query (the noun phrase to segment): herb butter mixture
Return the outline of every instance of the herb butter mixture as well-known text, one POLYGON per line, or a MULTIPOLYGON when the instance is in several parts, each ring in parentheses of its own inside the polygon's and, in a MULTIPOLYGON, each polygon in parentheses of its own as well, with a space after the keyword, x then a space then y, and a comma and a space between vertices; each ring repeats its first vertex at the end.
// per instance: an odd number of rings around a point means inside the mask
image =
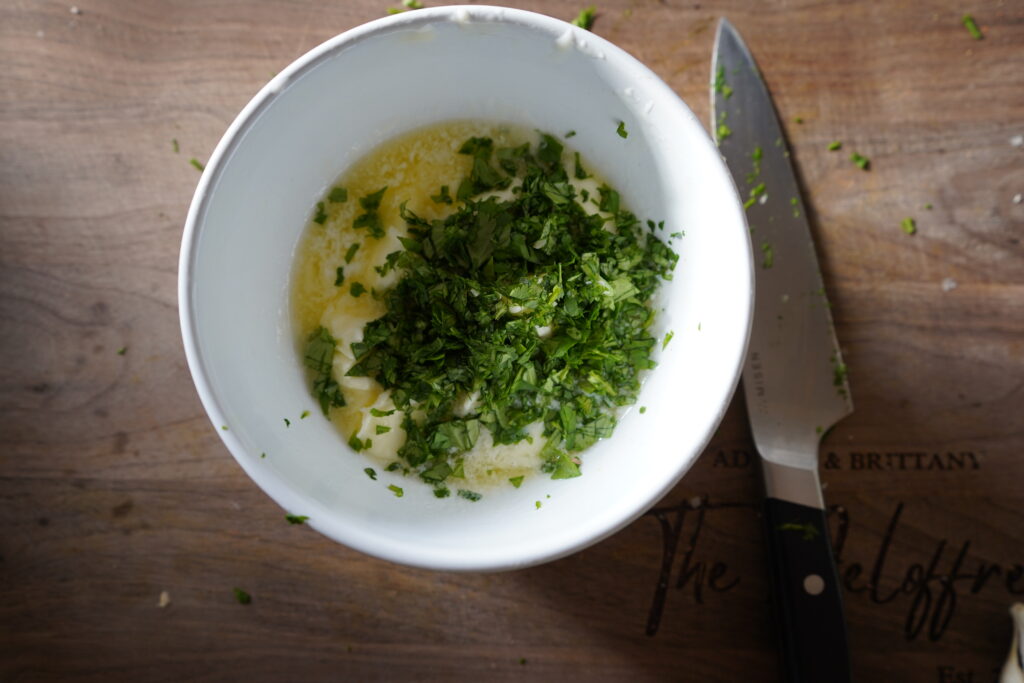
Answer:
POLYGON ((314 396, 351 446, 433 485, 437 496, 448 496, 447 484, 519 483, 538 468, 558 479, 580 475, 580 452, 614 430, 617 409, 636 401, 641 371, 653 368, 650 299, 662 279, 669 279, 677 257, 656 235, 664 226, 639 220, 625 208, 618 193, 589 174, 578 156, 550 135, 459 121, 424 129, 390 143, 360 162, 319 202, 297 257, 293 301, 314 396))

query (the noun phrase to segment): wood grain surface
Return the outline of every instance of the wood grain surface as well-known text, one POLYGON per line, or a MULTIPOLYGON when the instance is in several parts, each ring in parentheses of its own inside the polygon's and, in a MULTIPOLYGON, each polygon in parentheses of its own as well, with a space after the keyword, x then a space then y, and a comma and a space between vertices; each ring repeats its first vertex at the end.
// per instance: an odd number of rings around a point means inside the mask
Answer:
MULTIPOLYGON (((386 12, 385 1, 83 0, 75 13, 69 2, 6 0, 0 6, 0 675, 3 681, 375 680, 779 681, 758 515, 758 475, 742 401, 735 400, 706 454, 655 511, 591 549, 545 566, 501 574, 448 574, 404 568, 361 555, 282 519, 282 511, 249 481, 222 445, 197 400, 181 347, 176 304, 177 257, 186 210, 199 175, 188 159, 204 161, 234 116, 271 75, 321 41, 386 12), (249 606, 235 602, 234 586, 252 594, 249 606), (662 556, 666 533, 677 552, 662 556)), ((1024 6, 1019 2, 889 2, 601 0, 594 30, 648 64, 706 121, 710 54, 716 18, 727 15, 747 39, 777 100, 803 181, 857 410, 824 440, 821 464, 846 594, 856 681, 992 681, 1010 645, 1009 604, 1024 595, 1024 246, 1024 147, 1011 141, 1024 133, 1024 6), (975 15, 985 39, 973 40, 960 22, 965 10, 975 15), (867 173, 847 161, 853 149, 872 159, 867 173), (899 221, 914 216, 919 233, 905 236, 899 221)), ((569 20, 583 5, 569 2, 509 3, 569 20)))

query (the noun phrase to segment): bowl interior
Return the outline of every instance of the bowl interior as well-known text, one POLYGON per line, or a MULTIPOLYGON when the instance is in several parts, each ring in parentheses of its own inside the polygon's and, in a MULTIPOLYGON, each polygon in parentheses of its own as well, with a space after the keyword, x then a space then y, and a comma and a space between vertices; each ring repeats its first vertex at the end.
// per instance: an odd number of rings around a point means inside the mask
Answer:
POLYGON ((287 511, 308 516, 315 529, 354 548, 398 562, 443 569, 496 569, 523 566, 562 556, 608 535, 635 518, 676 483, 708 441, 734 389, 746 343, 751 307, 751 267, 747 232, 736 192, 715 148, 692 113, 654 74, 605 40, 559 21, 526 12, 482 7, 414 11, 368 24, 323 44, 279 74, 241 113, 215 152, 193 201, 182 252, 180 298, 187 355, 203 403, 227 446, 248 474, 287 511), (641 219, 665 220, 665 233, 686 231, 672 243, 681 256, 673 279, 659 290, 655 334, 659 339, 672 330, 672 343, 657 350, 658 367, 647 377, 636 407, 623 416, 613 436, 586 451, 581 478, 553 482, 545 474, 528 478, 520 488, 489 489, 478 503, 455 497, 437 501, 426 484, 381 471, 373 482, 362 472, 371 462, 350 450, 318 411, 297 356, 289 308, 290 272, 297 243, 315 202, 345 168, 381 142, 401 132, 443 120, 478 118, 526 125, 558 135, 576 130, 569 143, 613 186, 641 219), (391 494, 389 483, 404 488, 402 499, 391 494), (620 120, 629 137, 615 133, 620 120))

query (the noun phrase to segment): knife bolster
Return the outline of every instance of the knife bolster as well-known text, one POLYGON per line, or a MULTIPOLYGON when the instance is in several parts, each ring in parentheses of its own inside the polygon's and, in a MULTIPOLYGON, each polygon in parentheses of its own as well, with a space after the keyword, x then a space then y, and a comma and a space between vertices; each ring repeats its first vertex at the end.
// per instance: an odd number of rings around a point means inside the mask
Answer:
POLYGON ((765 486, 766 496, 817 509, 825 509, 817 469, 805 469, 774 463, 762 458, 762 467, 765 486))

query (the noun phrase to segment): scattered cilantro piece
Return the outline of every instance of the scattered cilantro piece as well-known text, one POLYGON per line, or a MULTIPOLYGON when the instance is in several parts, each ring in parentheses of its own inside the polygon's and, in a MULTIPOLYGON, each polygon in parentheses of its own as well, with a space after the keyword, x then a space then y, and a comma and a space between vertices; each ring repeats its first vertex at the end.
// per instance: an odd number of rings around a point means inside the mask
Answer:
POLYGON ((835 363, 834 372, 834 386, 841 387, 846 380, 848 372, 846 364, 840 361, 835 363))
POLYGON ((355 451, 359 452, 363 450, 368 447, 367 443, 363 440, 358 437, 358 432, 353 432, 348 441, 349 446, 355 451))
POLYGON ((421 9, 424 7, 423 3, 419 0, 402 0, 402 4, 409 9, 421 9))
MULTIPOLYGON (((313 374, 312 388, 314 396, 318 399, 322 411, 325 416, 329 415, 329 407, 341 407, 345 405, 344 397, 339 385, 333 376, 333 359, 336 345, 336 341, 327 329, 319 326, 308 338, 303 360, 305 365, 313 374)), ((290 425, 289 421, 285 419, 286 426, 290 425)))
POLYGON ((378 211, 380 204, 385 193, 388 188, 386 186, 359 199, 359 203, 364 212, 355 218, 353 222, 353 228, 359 229, 366 228, 371 236, 379 239, 385 235, 378 211))
POLYGON ((724 94, 727 86, 725 80, 725 70, 723 65, 719 65, 716 70, 715 77, 713 84, 713 89, 715 93, 724 94))
POLYGON ((226 425, 222 425, 221 428, 224 431, 228 431, 228 426, 226 425))
POLYGON ((916 227, 916 223, 914 219, 910 217, 906 217, 901 222, 901 227, 902 231, 908 235, 914 235, 917 231, 916 227))
POLYGON ((290 427, 291 422, 290 421, 288 418, 283 418, 284 423, 286 427, 290 427))
POLYGON ((328 216, 325 211, 325 207, 324 202, 318 202, 316 205, 316 211, 314 216, 312 220, 318 224, 323 225, 326 221, 328 216))
POLYGON ((757 200, 756 197, 751 197, 744 201, 743 207, 745 210, 748 209, 755 204, 757 200))
POLYGON ((761 182, 750 190, 750 198, 756 198, 760 196, 765 193, 766 187, 766 182, 761 182))
POLYGON ((448 185, 442 185, 437 195, 432 195, 431 198, 435 203, 452 204, 454 201, 450 193, 448 185))
POLYGON ((645 414, 647 409, 646 406, 640 406, 639 410, 639 414, 645 414))
POLYGON ((261 459, 265 459, 266 458, 266 454, 265 452, 261 452, 260 457, 261 459))
POLYGON ((962 18, 962 23, 974 40, 982 40, 984 36, 971 14, 964 14, 962 18))
POLYGON ((565 140, 573 137, 577 134, 575 130, 569 130, 564 136, 565 140))
POLYGON ((461 497, 472 502, 478 501, 482 498, 482 494, 468 490, 464 489, 459 489, 457 493, 461 497))
POLYGON ((724 123, 720 123, 716 130, 716 136, 719 143, 730 136, 732 132, 728 125, 724 123))
POLYGON ((250 604, 252 601, 251 595, 241 588, 235 587, 233 591, 235 598, 239 604, 246 605, 250 604))
POLYGON ((375 433, 379 435, 387 433, 391 431, 391 427, 386 425, 381 425, 379 424, 375 426, 375 433))
POLYGON ((310 415, 310 411, 308 410, 304 410, 300 415, 300 419, 304 419, 308 417, 310 415))
POLYGON ((204 171, 205 167, 204 164, 199 161, 195 158, 191 158, 189 163, 200 172, 204 171))
POLYGON ((827 149, 830 151, 836 151, 842 149, 842 142, 837 140, 830 143, 827 149))
POLYGON ((853 152, 850 157, 850 161, 856 165, 862 170, 868 170, 870 165, 870 160, 867 158, 856 152, 853 152))
POLYGON ((804 123, 804 119, 802 117, 798 116, 794 118, 794 122, 797 124, 802 124, 804 123))
POLYGON ((628 137, 628 133, 626 130, 624 121, 619 120, 616 131, 618 135, 624 139, 628 137))
POLYGON ((356 281, 351 284, 350 288, 350 292, 351 296, 357 298, 366 292, 366 287, 361 283, 356 281))
POLYGON ((924 209, 928 210, 932 210, 933 209, 933 205, 931 203, 927 203, 924 205, 924 209))
POLYGON ((396 412, 394 409, 386 411, 375 408, 370 408, 370 414, 375 417, 386 417, 391 415, 396 412))
POLYGON ((581 10, 575 18, 570 22, 574 25, 587 30, 591 30, 596 17, 596 9, 594 5, 591 5, 581 10))
POLYGON ((171 140, 173 152, 177 154, 178 153, 180 152, 180 147, 177 139, 176 138, 172 138, 172 142, 171 140))
POLYGON ((674 331, 668 331, 665 336, 662 343, 662 349, 664 350, 668 344, 674 336, 674 331))
POLYGON ((285 514, 285 518, 288 523, 292 525, 297 525, 304 524, 310 517, 303 515, 285 514))
POLYGON ((767 270, 773 266, 773 249, 771 244, 767 243, 763 243, 761 246, 763 256, 762 267, 767 270))
POLYGON ((351 263, 352 259, 353 259, 355 254, 358 250, 360 246, 360 243, 353 243, 347 250, 344 258, 346 263, 351 263))
POLYGON ((341 265, 336 268, 336 276, 334 284, 336 287, 340 287, 344 282, 344 269, 341 265))
POLYGON ((729 99, 734 92, 732 87, 725 83, 722 88, 722 93, 726 99, 729 99))
POLYGON ((516 488, 518 489, 521 485, 524 479, 523 475, 518 476, 509 478, 509 482, 516 488))
POLYGON ((436 498, 445 498, 450 496, 450 491, 447 487, 439 486, 433 489, 433 493, 436 498))
POLYGON ((536 500, 538 501, 535 501, 535 508, 537 509, 541 509, 542 506, 542 502, 540 500, 536 500))
POLYGON ((124 356, 125 355, 127 351, 127 346, 122 346, 124 347, 119 348, 116 353, 120 356, 124 356))
POLYGON ((347 201, 348 197, 348 189, 341 187, 333 187, 328 197, 329 201, 333 203, 343 203, 347 201))
POLYGON ((377 472, 372 468, 368 467, 364 469, 364 471, 370 479, 376 481, 377 479, 377 472))
POLYGON ((391 484, 393 485, 388 485, 388 489, 392 491, 396 498, 400 498, 404 496, 404 491, 401 487, 391 484))

